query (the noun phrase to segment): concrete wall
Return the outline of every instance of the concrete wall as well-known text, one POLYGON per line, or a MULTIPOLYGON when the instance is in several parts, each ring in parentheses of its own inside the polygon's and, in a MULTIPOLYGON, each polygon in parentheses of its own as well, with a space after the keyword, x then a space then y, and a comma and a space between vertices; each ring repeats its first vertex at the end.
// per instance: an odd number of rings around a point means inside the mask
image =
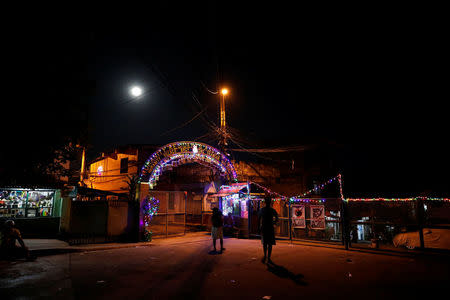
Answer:
POLYGON ((128 202, 118 202, 114 201, 109 203, 108 210, 108 221, 107 232, 108 236, 119 236, 125 234, 127 230, 128 222, 128 202))
POLYGON ((62 198, 61 207, 60 229, 60 233, 63 235, 66 233, 70 232, 71 209, 72 200, 71 198, 66 196, 62 198))
POLYGON ((62 202, 66 210, 61 219, 61 233, 69 236, 86 235, 117 237, 126 235, 133 227, 133 216, 130 212, 128 202, 112 201, 73 201, 70 200, 62 202))
POLYGON ((72 201, 71 207, 70 234, 83 234, 87 233, 95 235, 104 235, 107 233, 108 215, 108 205, 106 201, 72 201))

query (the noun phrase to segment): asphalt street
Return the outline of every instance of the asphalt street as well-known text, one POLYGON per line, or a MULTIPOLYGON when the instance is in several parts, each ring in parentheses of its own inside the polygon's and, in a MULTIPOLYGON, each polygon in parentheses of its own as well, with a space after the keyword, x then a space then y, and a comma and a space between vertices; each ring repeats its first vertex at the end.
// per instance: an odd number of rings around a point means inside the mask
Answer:
POLYGON ((303 298, 318 299, 420 299, 446 294, 450 281, 450 259, 445 255, 409 255, 386 253, 375 254, 363 251, 349 251, 325 245, 296 245, 285 242, 278 242, 273 251, 273 265, 261 263, 262 249, 260 241, 230 238, 225 240, 225 250, 222 255, 211 252, 212 244, 208 236, 187 236, 182 238, 156 240, 150 246, 72 253, 39 257, 34 262, 18 261, 12 262, 0 261, 0 289, 1 299, 31 299, 45 297, 72 299, 94 298, 99 299, 295 299, 303 298))

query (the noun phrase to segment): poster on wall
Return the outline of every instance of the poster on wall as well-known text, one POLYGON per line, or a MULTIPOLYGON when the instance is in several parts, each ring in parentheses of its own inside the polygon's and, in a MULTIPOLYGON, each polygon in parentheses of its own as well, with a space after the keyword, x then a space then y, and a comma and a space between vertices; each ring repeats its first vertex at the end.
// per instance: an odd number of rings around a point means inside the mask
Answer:
POLYGON ((295 205, 293 206, 292 207, 292 224, 293 228, 304 228, 306 227, 305 216, 305 206, 303 205, 295 205))
POLYGON ((325 210, 324 205, 310 205, 310 211, 311 225, 311 229, 325 229, 325 210))

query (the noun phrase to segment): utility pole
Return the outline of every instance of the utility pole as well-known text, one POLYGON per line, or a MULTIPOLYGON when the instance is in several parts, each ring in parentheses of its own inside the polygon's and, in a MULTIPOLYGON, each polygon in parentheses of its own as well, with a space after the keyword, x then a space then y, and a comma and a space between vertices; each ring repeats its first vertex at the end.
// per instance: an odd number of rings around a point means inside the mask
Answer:
POLYGON ((220 94, 221 95, 220 100, 220 131, 221 137, 219 143, 220 146, 222 151, 225 152, 225 148, 228 144, 227 143, 226 120, 225 99, 225 98, 228 93, 228 89, 224 88, 222 88, 220 94))
POLYGON ((80 173, 80 178, 79 185, 83 186, 83 182, 85 175, 85 163, 86 147, 78 144, 76 144, 75 148, 81 148, 82 150, 81 164, 80 173))

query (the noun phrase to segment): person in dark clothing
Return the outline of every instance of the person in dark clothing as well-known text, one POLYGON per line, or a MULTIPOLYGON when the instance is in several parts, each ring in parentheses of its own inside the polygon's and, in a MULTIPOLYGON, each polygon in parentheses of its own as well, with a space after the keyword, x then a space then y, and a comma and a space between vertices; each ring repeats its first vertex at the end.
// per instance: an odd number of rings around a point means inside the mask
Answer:
POLYGON ((227 234, 232 236, 233 235, 239 230, 236 225, 233 217, 231 213, 228 213, 228 215, 225 219, 224 223, 224 227, 223 232, 224 230, 224 235, 228 235, 227 234))
POLYGON ((221 249, 219 253, 223 253, 221 252, 226 249, 223 248, 223 216, 221 211, 216 207, 214 209, 213 207, 212 222, 212 230, 211 234, 213 241, 213 245, 215 253, 216 251, 216 241, 219 237, 220 243, 221 249))
POLYGON ((271 258, 272 249, 272 245, 276 245, 275 238, 274 226, 278 221, 278 215, 275 209, 271 208, 271 198, 267 197, 264 199, 266 206, 261 208, 258 214, 258 220, 259 230, 261 234, 261 241, 263 246, 264 256, 261 262, 265 263, 267 257, 269 263, 272 263, 271 258))
POLYGON ((31 255, 22 238, 19 229, 15 228, 15 222, 12 220, 7 220, 5 223, 5 228, 2 232, 2 236, 0 248, 0 256, 4 257, 8 259, 21 258, 25 258, 28 260, 32 260, 36 258, 31 255), (16 247, 16 239, 19 243, 21 247, 16 247))

